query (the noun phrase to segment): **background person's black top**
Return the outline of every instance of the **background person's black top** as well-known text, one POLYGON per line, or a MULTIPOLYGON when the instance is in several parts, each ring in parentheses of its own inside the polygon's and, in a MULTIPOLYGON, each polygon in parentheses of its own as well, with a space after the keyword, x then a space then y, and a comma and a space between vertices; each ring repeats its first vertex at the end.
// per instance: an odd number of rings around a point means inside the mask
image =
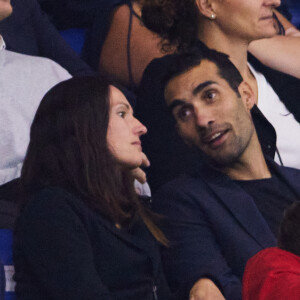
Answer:
POLYGON ((300 201, 295 194, 287 184, 278 177, 276 173, 272 173, 272 177, 267 179, 251 180, 236 180, 235 182, 239 185, 253 198, 256 205, 258 209, 268 224, 275 237, 278 237, 278 233, 280 223, 283 217, 284 210, 295 201, 300 201))
POLYGON ((18 204, 20 200, 20 193, 19 178, 17 178, 0 186, 0 230, 3 229, 13 229, 18 212, 18 204))

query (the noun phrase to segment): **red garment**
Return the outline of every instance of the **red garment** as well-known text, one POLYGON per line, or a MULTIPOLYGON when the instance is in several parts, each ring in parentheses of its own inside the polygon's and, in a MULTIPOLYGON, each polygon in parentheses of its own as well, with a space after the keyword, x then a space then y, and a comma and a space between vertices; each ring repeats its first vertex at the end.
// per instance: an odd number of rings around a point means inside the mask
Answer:
POLYGON ((300 257, 289 252, 276 248, 269 248, 259 252, 249 260, 246 266, 243 279, 243 300, 300 300, 300 257))

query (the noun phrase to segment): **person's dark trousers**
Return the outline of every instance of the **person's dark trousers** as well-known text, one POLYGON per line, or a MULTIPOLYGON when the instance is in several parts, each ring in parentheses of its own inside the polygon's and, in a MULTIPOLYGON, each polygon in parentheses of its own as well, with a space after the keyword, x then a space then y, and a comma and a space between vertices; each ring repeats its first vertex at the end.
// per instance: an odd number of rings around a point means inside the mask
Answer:
POLYGON ((17 216, 18 208, 17 210, 20 195, 19 180, 20 179, 15 179, 11 181, 0 186, 0 229, 13 229, 14 225, 17 216))

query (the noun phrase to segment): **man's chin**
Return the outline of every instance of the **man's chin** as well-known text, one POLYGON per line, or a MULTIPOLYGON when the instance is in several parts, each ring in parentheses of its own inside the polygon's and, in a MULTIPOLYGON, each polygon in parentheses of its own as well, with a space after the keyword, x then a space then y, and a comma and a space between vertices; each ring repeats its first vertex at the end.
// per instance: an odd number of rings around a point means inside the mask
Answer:
POLYGON ((205 157, 205 161, 207 161, 207 163, 219 169, 225 168, 234 164, 239 160, 240 155, 234 154, 224 154, 224 153, 217 155, 212 155, 204 153, 203 156, 205 157))

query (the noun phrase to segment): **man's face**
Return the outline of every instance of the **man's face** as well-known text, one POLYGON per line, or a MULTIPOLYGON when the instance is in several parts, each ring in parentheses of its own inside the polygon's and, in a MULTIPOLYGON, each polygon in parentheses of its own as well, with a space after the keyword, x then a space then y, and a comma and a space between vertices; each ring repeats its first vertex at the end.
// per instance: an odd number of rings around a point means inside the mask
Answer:
POLYGON ((226 166, 238 161, 248 146, 254 133, 254 128, 251 117, 250 110, 253 105, 253 100, 247 91, 248 87, 247 83, 242 83, 239 88, 241 94, 241 98, 235 93, 225 79, 221 78, 216 65, 208 60, 203 60, 201 64, 182 74, 175 77, 168 82, 165 89, 165 95, 166 101, 176 121, 179 133, 187 143, 195 146, 199 149, 215 163, 222 166, 226 166))
POLYGON ((12 12, 12 7, 10 1, 11 0, 0 0, 0 21, 1 21, 9 16, 12 12))

